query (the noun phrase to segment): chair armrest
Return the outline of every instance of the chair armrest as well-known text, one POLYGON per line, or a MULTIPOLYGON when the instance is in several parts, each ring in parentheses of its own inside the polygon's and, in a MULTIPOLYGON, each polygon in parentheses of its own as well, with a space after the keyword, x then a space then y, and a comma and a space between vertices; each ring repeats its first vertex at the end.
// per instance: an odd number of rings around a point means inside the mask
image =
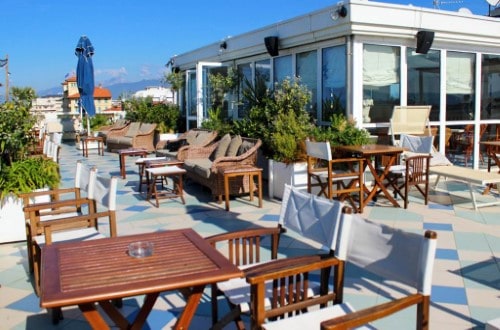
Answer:
POLYGON ((355 328, 376 320, 390 315, 416 304, 423 303, 426 297, 420 294, 415 294, 410 296, 409 296, 382 304, 351 313, 328 320, 321 323, 321 330, 346 329, 355 328))
POLYGON ((23 208, 24 212, 33 212, 50 209, 57 209, 70 206, 81 206, 87 204, 89 204, 93 201, 87 198, 81 198, 79 199, 62 200, 51 202, 43 203, 39 203, 28 205, 23 208))

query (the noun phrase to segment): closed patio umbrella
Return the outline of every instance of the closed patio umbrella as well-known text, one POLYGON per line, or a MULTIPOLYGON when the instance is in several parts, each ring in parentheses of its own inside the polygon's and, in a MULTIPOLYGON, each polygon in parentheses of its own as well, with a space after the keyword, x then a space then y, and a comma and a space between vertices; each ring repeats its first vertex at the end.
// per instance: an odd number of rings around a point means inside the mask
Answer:
POLYGON ((78 58, 77 71, 76 69, 77 85, 80 96, 80 106, 85 112, 87 116, 87 132, 90 133, 90 125, 89 116, 93 116, 95 114, 94 95, 94 72, 92 58, 94 52, 94 48, 89 39, 85 36, 81 36, 78 42, 75 50, 75 54, 78 58))

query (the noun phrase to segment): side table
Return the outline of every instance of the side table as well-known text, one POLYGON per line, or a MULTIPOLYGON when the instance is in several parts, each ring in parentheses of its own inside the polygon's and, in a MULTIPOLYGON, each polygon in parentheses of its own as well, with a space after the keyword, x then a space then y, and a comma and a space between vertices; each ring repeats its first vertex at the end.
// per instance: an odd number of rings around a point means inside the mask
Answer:
POLYGON ((88 147, 89 142, 97 142, 97 145, 98 155, 104 155, 104 141, 103 137, 86 136, 80 138, 82 144, 82 148, 83 156, 88 158, 88 154, 89 146, 88 147))
POLYGON ((225 203, 225 207, 226 211, 230 211, 229 200, 229 179, 241 176, 249 176, 250 201, 253 201, 254 189, 254 176, 257 176, 258 184, 257 182, 259 204, 258 205, 259 208, 262 208, 262 170, 263 169, 248 165, 242 165, 244 166, 230 167, 222 168, 221 173, 224 177, 224 187, 225 203))
POLYGON ((140 158, 135 161, 136 165, 138 165, 139 177, 139 192, 143 191, 142 190, 142 185, 145 184, 149 187, 149 177, 145 171, 146 168, 160 167, 165 166, 174 166, 172 165, 183 166, 184 162, 171 157, 147 157, 145 158, 140 158))
POLYGON ((151 199, 154 195, 156 202, 156 207, 159 207, 159 198, 175 198, 179 197, 184 205, 185 203, 183 192, 183 176, 187 171, 176 166, 164 166, 160 167, 146 168, 147 175, 151 178, 149 181, 149 187, 148 191, 147 200, 151 199), (173 183, 172 189, 164 189, 158 192, 157 185, 158 179, 162 179, 161 183, 163 184, 163 178, 167 178, 167 177, 172 179, 173 183))
POLYGON ((117 151, 119 156, 120 172, 122 178, 125 179, 126 177, 126 170, 125 157, 128 156, 135 156, 146 157, 148 153, 146 148, 129 148, 127 149, 121 149, 117 151))

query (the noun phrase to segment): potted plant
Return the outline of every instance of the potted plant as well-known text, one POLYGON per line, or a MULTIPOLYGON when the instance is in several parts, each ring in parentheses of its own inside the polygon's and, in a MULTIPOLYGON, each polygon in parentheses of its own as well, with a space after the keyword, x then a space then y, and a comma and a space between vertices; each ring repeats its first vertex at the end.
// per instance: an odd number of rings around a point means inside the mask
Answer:
POLYGON ((252 104, 248 117, 235 124, 235 131, 244 131, 250 136, 260 138, 263 142, 263 154, 269 160, 268 171, 269 193, 271 197, 282 198, 284 183, 300 186, 306 183, 306 165, 305 140, 310 134, 314 126, 306 109, 311 98, 311 94, 306 86, 302 85, 299 78, 291 79, 287 78, 280 84, 276 84, 273 92, 269 91, 257 81, 256 85, 251 89, 247 89, 247 100, 252 104))
POLYGON ((16 197, 20 194, 33 191, 37 189, 59 187, 60 179, 58 169, 58 164, 41 156, 35 157, 29 157, 30 146, 33 142, 33 136, 29 133, 37 120, 29 112, 29 102, 14 97, 13 101, 0 105, 0 230, 0 242, 16 241, 25 239, 25 222, 21 199, 16 197))

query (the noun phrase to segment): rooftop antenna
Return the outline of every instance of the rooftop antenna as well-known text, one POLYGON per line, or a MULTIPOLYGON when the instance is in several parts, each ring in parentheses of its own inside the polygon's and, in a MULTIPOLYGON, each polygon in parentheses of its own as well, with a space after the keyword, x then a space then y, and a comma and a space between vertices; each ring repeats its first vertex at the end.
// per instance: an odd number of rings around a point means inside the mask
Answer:
POLYGON ((441 4, 442 5, 453 4, 458 4, 464 2, 461 0, 449 0, 445 1, 439 0, 433 0, 433 5, 435 9, 440 9, 441 4))

